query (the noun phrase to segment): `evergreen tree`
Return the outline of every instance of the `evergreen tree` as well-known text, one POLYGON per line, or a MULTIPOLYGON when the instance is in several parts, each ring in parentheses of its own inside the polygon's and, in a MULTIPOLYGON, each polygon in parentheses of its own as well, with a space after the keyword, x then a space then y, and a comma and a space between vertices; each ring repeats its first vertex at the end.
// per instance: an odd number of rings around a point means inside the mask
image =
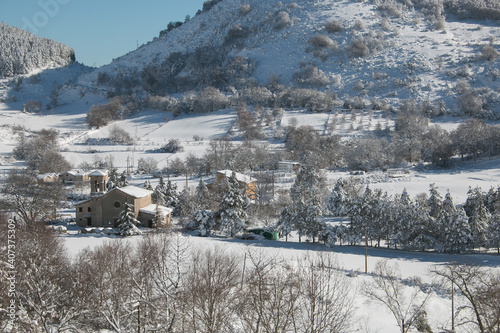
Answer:
POLYGON ((139 225, 139 221, 135 218, 134 211, 134 206, 125 202, 124 209, 121 213, 117 222, 120 229, 120 236, 130 236, 137 235, 143 233, 136 226, 139 225))
POLYGON ((500 253, 500 215, 498 214, 494 214, 491 219, 488 228, 488 241, 487 245, 490 247, 497 248, 498 253, 500 253))
POLYGON ((499 186, 496 190, 492 187, 491 187, 485 198, 485 203, 491 215, 498 213, 500 213, 500 188, 499 186))
POLYGON ((210 198, 211 196, 209 191, 205 183, 201 178, 196 189, 194 197, 194 202, 198 210, 199 209, 208 209, 210 206, 211 201, 210 198))
POLYGON ((155 213, 155 217, 153 218, 152 227, 153 228, 158 228, 164 226, 165 221, 162 217, 162 214, 158 204, 156 206, 155 213))
POLYGON ((108 177, 107 187, 108 191, 113 189, 116 188, 118 183, 119 179, 118 173, 116 168, 112 168, 109 172, 108 177))
POLYGON ((124 187, 129 185, 128 180, 128 179, 127 175, 125 171, 123 171, 120 176, 117 182, 117 187, 119 188, 124 187))
POLYGON ((351 179, 347 179, 339 178, 336 183, 334 188, 327 198, 326 203, 326 207, 330 213, 334 216, 347 216, 349 208, 351 205, 351 201, 360 195, 359 194, 358 185, 351 179))
POLYGON ((169 207, 173 207, 175 210, 178 206, 179 200, 179 196, 177 192, 177 185, 172 183, 169 179, 166 185, 164 194, 165 202, 165 206, 169 207))
POLYGON ((484 198, 483 193, 480 187, 473 188, 469 188, 468 195, 466 202, 464 206, 464 209, 468 217, 474 243, 474 247, 481 247, 486 245, 486 233, 488 228, 488 224, 491 216, 484 202, 484 198))
POLYGON ((291 189, 292 208, 290 210, 294 215, 292 219, 292 228, 298 232, 299 238, 299 242, 302 236, 306 236, 311 237, 314 241, 320 234, 323 229, 323 209, 322 204, 324 199, 325 185, 326 182, 324 177, 310 167, 302 167, 298 174, 295 182, 291 189))
POLYGON ((213 212, 206 210, 198 210, 192 214, 189 220, 188 226, 186 226, 190 229, 197 230, 200 236, 209 236, 212 232, 212 231, 216 229, 216 220, 213 212))
POLYGON ((445 197, 440 213, 436 219, 440 232, 439 242, 436 243, 435 248, 437 251, 444 252, 459 253, 468 250, 472 245, 472 240, 467 217, 463 209, 457 209, 454 204, 450 193, 448 192, 445 197))
POLYGON ((220 204, 218 213, 220 217, 220 231, 225 234, 234 237, 237 233, 242 231, 244 226, 244 221, 247 215, 243 207, 244 207, 245 201, 234 172, 229 178, 225 177, 224 179, 225 185, 227 189, 220 204))
POLYGON ((166 197, 165 199, 166 185, 163 176, 161 176, 160 179, 159 183, 155 188, 152 195, 152 200, 160 205, 165 206, 166 206, 166 197))
POLYGON ((193 196, 191 194, 189 190, 190 189, 185 188, 180 194, 178 200, 177 214, 180 216, 185 216, 187 217, 193 214, 193 213, 196 209, 196 203, 193 196))
POLYGON ((146 180, 144 184, 144 188, 148 190, 153 191, 153 188, 149 180, 146 180))
POLYGON ((296 224, 294 220, 297 216, 292 205, 289 205, 282 208, 280 215, 276 224, 275 228, 280 238, 281 237, 285 237, 287 241, 288 237, 296 224))
POLYGON ((427 204, 429 208, 429 215, 434 218, 436 218, 439 214, 442 207, 442 198, 440 194, 437 190, 437 188, 434 183, 430 185, 430 195, 427 201, 427 204))

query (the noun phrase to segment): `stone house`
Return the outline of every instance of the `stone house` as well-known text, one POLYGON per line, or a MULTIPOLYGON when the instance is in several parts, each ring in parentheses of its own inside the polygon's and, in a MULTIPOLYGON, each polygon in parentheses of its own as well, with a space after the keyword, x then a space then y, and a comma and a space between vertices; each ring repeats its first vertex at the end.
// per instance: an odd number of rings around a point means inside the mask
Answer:
POLYGON ((152 203, 151 194, 154 192, 135 186, 128 186, 120 188, 115 188, 109 191, 106 191, 107 173, 99 171, 90 174, 91 188, 91 195, 90 199, 76 204, 76 222, 79 227, 118 227, 117 221, 124 208, 125 203, 134 205, 134 214, 142 226, 147 227, 152 227, 154 218, 158 213, 166 225, 170 225, 172 209, 152 203))
MULTIPOLYGON (((256 179, 246 175, 240 173, 234 172, 237 180, 243 193, 252 200, 256 199, 257 187, 256 183, 256 179)), ((231 177, 233 170, 221 170, 216 173, 215 179, 211 183, 207 184, 207 188, 212 191, 217 190, 220 186, 226 177, 231 177)))

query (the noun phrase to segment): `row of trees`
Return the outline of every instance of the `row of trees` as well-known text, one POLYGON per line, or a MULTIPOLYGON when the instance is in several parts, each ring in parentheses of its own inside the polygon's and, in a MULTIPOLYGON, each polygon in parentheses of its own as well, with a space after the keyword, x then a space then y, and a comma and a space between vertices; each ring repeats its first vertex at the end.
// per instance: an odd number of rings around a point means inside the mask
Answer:
POLYGON ((368 186, 364 189, 353 181, 340 179, 327 199, 326 205, 329 212, 335 216, 349 216, 350 223, 337 225, 327 229, 327 239, 334 239, 352 244, 358 243, 364 238, 365 232, 370 242, 380 246, 382 240, 397 247, 412 250, 432 250, 451 253, 470 251, 475 248, 496 248, 500 251, 500 189, 491 189, 487 192, 483 192, 480 188, 470 188, 467 199, 464 205, 455 205, 449 191, 443 198, 434 185, 430 186, 429 195, 421 194, 412 200, 406 191, 399 196, 392 197, 378 189, 372 191, 368 186))
MULTIPOLYGON (((438 125, 429 126, 429 119, 421 115, 404 112, 396 117, 394 131, 379 128, 376 135, 367 136, 346 141, 342 141, 339 135, 322 135, 310 126, 288 127, 285 132, 285 145, 292 157, 304 164, 309 164, 324 168, 347 167, 352 170, 370 170, 397 166, 404 162, 416 163, 423 162, 429 162, 436 166, 443 167, 450 167, 453 156, 460 155, 462 159, 471 158, 475 160, 482 156, 490 157, 500 154, 500 127, 496 125, 488 125, 483 120, 475 119, 468 119, 450 133, 438 125)), ((324 125, 335 128, 336 123, 324 125)))
MULTIPOLYGON (((220 248, 194 249, 179 237, 164 233, 155 233, 142 237, 136 244, 115 240, 80 252, 74 258, 70 258, 61 238, 56 236, 39 223, 16 223, 16 259, 12 262, 14 275, 2 269, 0 283, 2 290, 10 290, 13 280, 15 284, 14 293, 0 293, 0 329, 6 332, 51 332, 108 330, 121 333, 150 331, 163 332, 350 332, 355 329, 363 329, 362 324, 354 322, 359 311, 354 306, 356 291, 351 282, 356 278, 356 274, 346 274, 331 253, 308 254, 295 260, 293 264, 266 251, 248 248, 243 254, 234 254, 220 248), (13 326, 8 321, 7 312, 14 315, 13 326), (14 301, 15 311, 11 313, 8 307, 14 301)), ((421 332, 433 332, 426 318, 426 303, 436 292, 445 297, 449 295, 451 284, 457 291, 455 298, 455 327, 480 332, 495 332, 499 324, 499 276, 489 269, 472 265, 446 264, 433 270, 433 276, 440 277, 443 284, 434 284, 434 290, 414 280, 402 279, 398 266, 382 261, 376 265, 373 274, 364 278, 360 290, 367 300, 383 306, 394 315, 395 323, 403 333, 415 329, 421 332)), ((7 244, 7 215, 0 215, 0 242, 7 244)), ((1 246, 0 253, 2 264, 7 262, 7 246, 1 246)))

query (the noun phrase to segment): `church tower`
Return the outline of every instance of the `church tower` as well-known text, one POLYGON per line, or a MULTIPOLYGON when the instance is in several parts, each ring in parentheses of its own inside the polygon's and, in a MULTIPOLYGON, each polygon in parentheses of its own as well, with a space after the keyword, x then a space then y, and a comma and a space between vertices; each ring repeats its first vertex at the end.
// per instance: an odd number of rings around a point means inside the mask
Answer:
POLYGON ((100 194, 104 194, 107 190, 108 173, 106 170, 105 172, 98 170, 96 170, 89 174, 90 181, 91 187, 91 196, 99 195, 100 194))

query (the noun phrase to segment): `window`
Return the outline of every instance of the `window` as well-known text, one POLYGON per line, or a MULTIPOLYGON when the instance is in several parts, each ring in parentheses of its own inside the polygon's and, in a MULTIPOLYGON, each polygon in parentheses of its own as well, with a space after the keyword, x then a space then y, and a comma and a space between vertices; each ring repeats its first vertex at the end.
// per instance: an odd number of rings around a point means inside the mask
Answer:
POLYGON ((79 211, 80 213, 83 212, 83 208, 81 207, 79 207, 79 211))
POLYGON ((117 200, 114 204, 115 209, 116 208, 120 208, 121 207, 121 203, 118 201, 117 200))
POLYGON ((91 212, 91 207, 88 207, 87 211, 90 212, 91 212))

